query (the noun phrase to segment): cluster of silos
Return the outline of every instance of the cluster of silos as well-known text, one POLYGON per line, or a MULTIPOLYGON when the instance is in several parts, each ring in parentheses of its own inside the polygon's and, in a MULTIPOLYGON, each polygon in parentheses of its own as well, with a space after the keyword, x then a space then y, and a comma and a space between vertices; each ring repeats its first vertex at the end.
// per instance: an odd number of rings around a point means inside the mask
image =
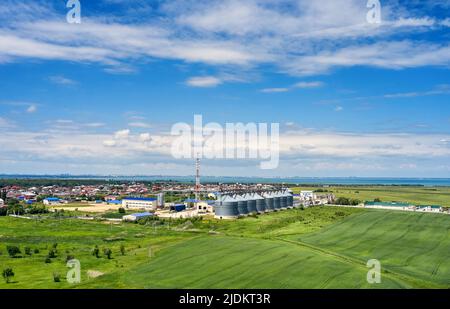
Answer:
POLYGON ((291 193, 282 189, 281 191, 270 191, 262 193, 250 193, 220 196, 215 205, 215 217, 221 219, 234 218, 242 216, 246 216, 252 214, 270 212, 293 207, 293 197, 291 193))

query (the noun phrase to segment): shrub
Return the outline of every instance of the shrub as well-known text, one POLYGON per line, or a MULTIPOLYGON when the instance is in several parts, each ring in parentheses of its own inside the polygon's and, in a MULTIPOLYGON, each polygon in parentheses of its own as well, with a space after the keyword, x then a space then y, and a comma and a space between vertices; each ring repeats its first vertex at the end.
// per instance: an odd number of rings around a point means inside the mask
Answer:
POLYGON ((35 248, 34 251, 35 254, 39 254, 40 252, 41 251, 37 248, 35 248))
POLYGON ((19 247, 15 246, 7 246, 7 251, 10 257, 15 258, 19 253, 20 255, 21 251, 19 247))
POLYGON ((93 250, 92 255, 96 257, 97 258, 99 258, 99 249, 97 245, 96 245, 93 250))
POLYGON ((378 203, 383 201, 379 198, 376 198, 375 197, 374 202, 378 202, 378 203))
POLYGON ((61 280, 61 275, 59 273, 55 272, 53 274, 53 278, 54 282, 60 282, 61 280))
POLYGON ((3 270, 2 275, 6 283, 10 283, 11 278, 15 276, 15 275, 12 268, 7 268, 3 270))
POLYGON ((50 258, 48 257, 46 257, 45 262, 47 264, 51 263, 52 262, 50 258))
POLYGON ((125 214, 126 212, 124 208, 122 207, 121 206, 118 210, 119 213, 121 214, 125 214))
POLYGON ((48 253, 47 257, 51 259, 52 258, 56 258, 56 251, 54 249, 50 249, 48 253))
POLYGON ((67 255, 66 258, 66 263, 71 260, 75 259, 76 258, 72 255, 67 255))
POLYGON ((103 251, 104 255, 109 259, 111 259, 112 253, 111 249, 107 248, 106 247, 103 251))
POLYGON ((0 207, 0 216, 6 216, 7 214, 7 207, 0 207))
POLYGON ((124 256, 126 252, 125 247, 123 244, 120 246, 120 251, 122 256, 124 256))
POLYGON ((341 211, 337 211, 336 213, 335 211, 335 215, 338 217, 346 216, 345 215, 345 213, 341 211))
POLYGON ((29 256, 33 255, 32 254, 32 251, 30 247, 25 247, 24 250, 25 254, 29 256))

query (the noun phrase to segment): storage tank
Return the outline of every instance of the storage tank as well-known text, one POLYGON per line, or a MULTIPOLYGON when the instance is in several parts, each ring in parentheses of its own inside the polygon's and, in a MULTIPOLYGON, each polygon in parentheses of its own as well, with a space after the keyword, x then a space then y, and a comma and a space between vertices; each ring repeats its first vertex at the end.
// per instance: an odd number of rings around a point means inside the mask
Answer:
POLYGON ((246 194, 242 197, 247 200, 247 205, 248 213, 250 214, 255 213, 255 214, 257 213, 256 202, 257 202, 254 195, 249 193, 246 194))
POLYGON ((225 196, 219 198, 214 208, 215 212, 215 217, 221 219, 229 219, 236 218, 239 216, 238 207, 238 201, 234 198, 230 196, 225 196))
POLYGON ((274 198, 272 193, 264 193, 263 196, 265 199, 265 206, 266 212, 273 212, 275 210, 274 205, 274 198))
POLYGON ((247 199, 242 196, 236 196, 235 198, 237 201, 237 205, 238 211, 240 216, 245 216, 249 214, 247 199))
POLYGON ((265 198, 260 195, 255 193, 253 196, 255 198, 256 204, 256 209, 258 213, 263 213, 269 210, 266 209, 266 202, 265 198))
POLYGON ((294 203, 293 192, 289 190, 287 192, 288 201, 287 204, 288 202, 288 207, 292 208, 294 207, 294 203))
POLYGON ((280 210, 281 208, 281 198, 279 192, 274 192, 273 194, 272 192, 273 200, 273 205, 275 210, 280 210))
POLYGON ((283 209, 287 209, 287 194, 283 191, 278 194, 278 195, 280 198, 280 208, 283 209))

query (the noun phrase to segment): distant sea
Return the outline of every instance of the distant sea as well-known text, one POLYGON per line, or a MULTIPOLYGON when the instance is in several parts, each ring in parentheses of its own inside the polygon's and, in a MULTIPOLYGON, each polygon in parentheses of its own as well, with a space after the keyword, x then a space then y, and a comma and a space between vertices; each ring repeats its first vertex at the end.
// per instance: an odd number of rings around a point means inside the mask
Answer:
MULTIPOLYGON (((201 181, 205 183, 273 183, 300 184, 323 185, 399 185, 422 186, 450 186, 450 178, 380 178, 358 177, 301 177, 273 178, 251 177, 235 177, 213 176, 202 176, 201 181)), ((115 176, 75 175, 0 175, 0 179, 66 179, 81 179, 129 181, 161 181, 194 182, 194 176, 162 176, 158 175, 150 176, 115 176)))

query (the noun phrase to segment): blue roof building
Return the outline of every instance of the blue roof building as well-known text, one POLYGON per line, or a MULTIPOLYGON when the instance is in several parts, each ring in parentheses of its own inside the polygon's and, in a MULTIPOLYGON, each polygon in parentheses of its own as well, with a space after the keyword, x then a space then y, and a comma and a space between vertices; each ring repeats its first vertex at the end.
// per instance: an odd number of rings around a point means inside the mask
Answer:
POLYGON ((149 198, 133 197, 128 197, 123 199, 124 200, 140 201, 157 201, 157 198, 149 198))
POLYGON ((56 202, 60 201, 60 199, 55 197, 50 197, 45 199, 43 199, 48 201, 51 202, 56 202))

